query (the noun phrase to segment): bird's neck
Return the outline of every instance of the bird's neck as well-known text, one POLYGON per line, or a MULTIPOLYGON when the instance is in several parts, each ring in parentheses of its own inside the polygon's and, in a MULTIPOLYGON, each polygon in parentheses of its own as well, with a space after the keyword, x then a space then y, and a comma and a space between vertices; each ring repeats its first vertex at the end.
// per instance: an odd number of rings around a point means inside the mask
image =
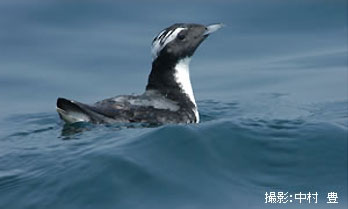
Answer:
POLYGON ((189 66, 191 58, 190 57, 184 58, 177 60, 165 59, 159 57, 153 61, 151 73, 150 73, 146 90, 156 90, 166 97, 179 103, 192 103, 193 108, 197 108, 190 79, 189 66))

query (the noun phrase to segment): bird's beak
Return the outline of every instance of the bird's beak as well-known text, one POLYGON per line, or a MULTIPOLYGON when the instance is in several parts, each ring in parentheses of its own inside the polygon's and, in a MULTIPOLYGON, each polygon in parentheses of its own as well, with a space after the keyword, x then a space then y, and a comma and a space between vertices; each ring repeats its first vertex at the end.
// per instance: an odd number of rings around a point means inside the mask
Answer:
POLYGON ((206 26, 206 31, 202 34, 205 36, 207 36, 223 27, 224 27, 224 24, 220 23, 218 24, 213 24, 206 26))

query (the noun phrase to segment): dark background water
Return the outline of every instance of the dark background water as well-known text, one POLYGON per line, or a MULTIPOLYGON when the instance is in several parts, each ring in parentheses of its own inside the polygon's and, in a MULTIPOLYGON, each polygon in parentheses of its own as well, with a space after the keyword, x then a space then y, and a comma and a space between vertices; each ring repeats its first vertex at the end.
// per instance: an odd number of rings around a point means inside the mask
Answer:
POLYGON ((0 4, 0 208, 347 208, 347 196, 348 76, 347 67, 347 2, 342 0, 277 1, 273 0, 247 1, 86 1, 2 0, 0 4), (191 64, 191 77, 202 120, 198 125, 169 125, 145 128, 136 125, 128 128, 118 125, 98 126, 87 124, 64 126, 55 112, 55 101, 58 95, 88 103, 119 94, 143 92, 151 64, 150 43, 155 35, 164 28, 176 22, 212 23, 222 22, 228 26, 213 35, 200 46, 191 64), (318 204, 308 203, 265 204, 265 192, 319 193, 318 204), (328 192, 337 192, 339 204, 331 205, 326 203, 328 192))

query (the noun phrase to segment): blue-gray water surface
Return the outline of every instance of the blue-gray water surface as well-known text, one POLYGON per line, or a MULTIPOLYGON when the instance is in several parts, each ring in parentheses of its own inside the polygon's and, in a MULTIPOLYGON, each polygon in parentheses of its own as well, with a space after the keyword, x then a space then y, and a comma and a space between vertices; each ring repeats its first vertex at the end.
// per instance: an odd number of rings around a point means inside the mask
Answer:
POLYGON ((347 208, 347 139, 348 135, 347 4, 346 0, 267 0, 197 1, 193 0, 143 1, 89 1, 2 0, 0 4, 0 209, 110 208, 123 209, 182 209, 281 208, 347 208), (55 112, 56 97, 65 97, 88 103, 121 94, 143 93, 151 65, 150 43, 155 35, 164 28, 176 22, 213 23, 222 22, 227 26, 209 37, 198 49, 191 64, 191 77, 202 121, 198 124, 145 127, 140 124, 123 124, 101 125, 86 124, 64 125, 55 112), (288 198, 281 203, 268 203, 265 195, 273 192, 280 197, 282 191, 288 198), (332 204, 327 196, 332 191, 338 196, 332 204), (308 193, 317 194, 316 203, 314 196, 309 197, 308 193), (300 193, 307 197, 300 202, 300 193))

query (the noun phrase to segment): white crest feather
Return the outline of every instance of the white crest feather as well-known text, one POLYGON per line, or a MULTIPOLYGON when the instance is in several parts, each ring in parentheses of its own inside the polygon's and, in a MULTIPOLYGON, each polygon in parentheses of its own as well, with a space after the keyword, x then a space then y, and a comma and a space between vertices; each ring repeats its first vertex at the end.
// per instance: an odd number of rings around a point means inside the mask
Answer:
POLYGON ((153 59, 156 59, 161 50, 169 43, 174 40, 181 31, 186 29, 187 28, 180 27, 168 31, 166 30, 163 31, 159 33, 159 35, 155 38, 153 43, 152 46, 152 53, 153 59), (165 36, 162 35, 166 34, 165 35, 165 36))

